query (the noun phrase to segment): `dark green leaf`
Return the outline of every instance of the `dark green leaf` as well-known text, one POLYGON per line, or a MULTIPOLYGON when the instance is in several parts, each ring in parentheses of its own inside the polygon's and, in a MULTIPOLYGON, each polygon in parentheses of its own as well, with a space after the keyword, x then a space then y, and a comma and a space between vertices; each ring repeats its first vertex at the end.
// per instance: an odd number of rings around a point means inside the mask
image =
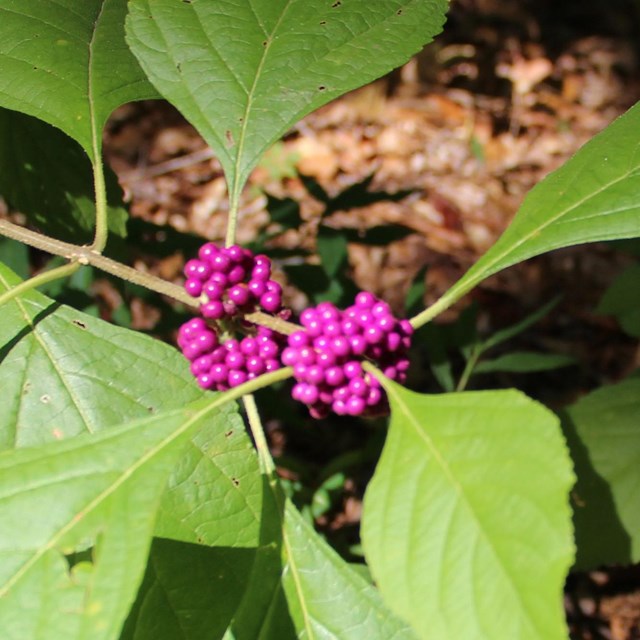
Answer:
POLYGON ((59 128, 81 144, 94 162, 101 146, 101 132, 106 119, 115 108, 123 103, 157 96, 124 41, 124 20, 126 12, 126 0, 57 0, 53 2, 23 2, 19 0, 0 0, 0 106, 31 115, 59 128))
POLYGON ((577 550, 576 566, 580 569, 593 569, 600 565, 617 563, 628 564, 640 561, 640 379, 630 379, 615 385, 605 386, 584 397, 570 407, 563 416, 563 422, 575 464, 578 482, 573 492, 577 550))
POLYGON ((632 265, 619 275, 603 296, 596 310, 600 314, 615 316, 623 330, 633 337, 640 337, 640 265, 632 265))
POLYGON ((164 96, 177 106, 213 148, 225 171, 232 201, 236 200, 246 180, 266 149, 303 116, 333 99, 384 74, 405 62, 441 29, 447 4, 442 0, 387 0, 383 3, 355 0, 347 2, 308 2, 304 0, 253 0, 249 2, 177 2, 173 0, 134 0, 128 4, 127 35, 130 46, 153 83, 164 96))
POLYGON ((505 328, 494 333, 480 345, 483 352, 491 348, 508 340, 524 331, 546 315, 558 304, 560 298, 557 297, 544 305, 539 309, 529 315, 519 322, 511 326, 505 328))
MULTIPOLYGON (((13 111, 0 108, 0 192, 12 207, 26 215, 29 221, 46 233, 68 241, 83 244, 91 241, 95 222, 95 211, 92 167, 88 156, 78 144, 61 131, 35 118, 13 111)), ((124 236, 127 213, 123 206, 120 187, 112 171, 106 170, 109 230, 120 236, 124 236)))
POLYGON ((558 354, 550 354, 522 351, 515 351, 490 360, 484 360, 478 363, 472 373, 508 372, 517 373, 527 373, 551 370, 568 366, 575 365, 576 361, 574 357, 558 354))
POLYGON ((320 225, 317 236, 317 248, 321 259, 322 265, 329 279, 333 279, 343 272, 347 264, 348 258, 348 250, 347 241, 344 234, 339 230, 333 229, 324 225, 320 225))

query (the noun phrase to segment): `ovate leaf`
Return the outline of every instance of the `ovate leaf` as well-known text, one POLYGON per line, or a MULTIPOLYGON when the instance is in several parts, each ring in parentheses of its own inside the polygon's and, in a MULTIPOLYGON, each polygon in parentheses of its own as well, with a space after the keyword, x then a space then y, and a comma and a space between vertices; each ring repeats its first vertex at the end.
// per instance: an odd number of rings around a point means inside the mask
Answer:
POLYGON ((418 395, 386 380, 392 415, 387 441, 375 473, 365 495, 362 528, 364 550, 375 580, 390 607, 413 625, 421 638, 444 639, 478 637, 559 640, 568 637, 561 598, 564 580, 573 558, 568 492, 574 480, 568 454, 555 416, 517 391, 470 392, 438 395, 418 395))
POLYGON ((237 197, 249 174, 264 151, 304 115, 335 98, 384 74, 407 60, 440 31, 447 5, 444 0, 386 0, 382 3, 363 0, 309 2, 305 0, 233 0, 229 2, 157 0, 134 0, 128 4, 127 37, 132 50, 150 79, 162 95, 173 103, 198 130, 215 151, 225 171, 232 199, 237 197))
MULTIPOLYGON (((39 444, 88 432, 93 432, 140 417, 179 407, 202 396, 203 392, 195 385, 185 360, 176 349, 142 334, 114 326, 70 308, 62 306, 36 291, 31 291, 3 305, 0 315, 0 386, 3 396, 0 406, 0 449, 39 444)), ((0 293, 5 291, 21 280, 0 263, 0 293)))
POLYGON ((124 22, 127 0, 58 0, 54 2, 24 2, 20 0, 0 0, 0 106, 32 115, 59 128, 80 143, 94 162, 100 149, 102 128, 111 111, 123 103, 157 96, 124 41, 124 22))
MULTIPOLYGON (((91 242, 95 221, 95 205, 92 169, 88 156, 78 144, 61 131, 35 118, 13 111, 0 108, 0 194, 15 209, 26 215, 28 219, 45 233, 81 244, 91 242)), ((125 235, 127 213, 123 206, 120 189, 113 171, 107 170, 108 223, 111 231, 121 236, 125 235)))
POLYGON ((187 439, 206 421, 217 420, 215 408, 222 400, 218 398, 166 414, 106 430, 93 436, 88 434, 64 441, 0 454, 0 627, 6 640, 29 640, 39 638, 50 640, 105 640, 116 638, 135 595, 144 567, 158 503, 169 471, 176 462, 187 439), (73 552, 82 552, 85 559, 75 564, 73 552))
POLYGON ((589 142, 572 158, 531 190, 509 227, 495 244, 442 298, 439 304, 444 309, 484 279, 502 269, 531 257, 559 248, 589 242, 638 237, 640 232, 640 104, 637 104, 589 142))
POLYGON ((578 482, 573 492, 577 550, 576 566, 581 569, 591 569, 603 564, 640 562, 640 379, 630 379, 615 385, 605 386, 582 398, 567 410, 563 421, 576 467, 578 482))

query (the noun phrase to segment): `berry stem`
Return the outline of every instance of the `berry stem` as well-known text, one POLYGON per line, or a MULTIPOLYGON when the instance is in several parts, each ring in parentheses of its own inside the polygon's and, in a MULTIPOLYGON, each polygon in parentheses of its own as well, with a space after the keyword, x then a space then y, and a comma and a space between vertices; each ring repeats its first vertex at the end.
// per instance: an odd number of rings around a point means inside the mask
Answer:
POLYGON ((106 190, 105 180, 100 146, 97 140, 94 139, 94 155, 93 168, 95 203, 95 228, 94 239, 91 248, 95 253, 100 254, 104 251, 108 238, 108 214, 106 190))
POLYGON ((386 376, 376 367, 369 361, 363 360, 361 364, 363 370, 371 374, 379 381, 382 386, 386 389, 386 384, 388 380, 386 376))
POLYGON ((289 322, 277 317, 266 314, 262 312, 257 311, 251 313, 245 314, 243 318, 253 323, 272 329, 277 332, 284 335, 289 335, 302 329, 302 327, 294 323, 289 322))
POLYGON ((11 300, 20 295, 37 287, 52 281, 70 276, 78 270, 82 265, 77 260, 39 274, 24 281, 0 295, 0 307, 11 300))
POLYGON ((252 435, 254 439, 260 463, 262 473, 266 475, 272 475, 275 471, 275 465, 271 456, 254 396, 251 394, 244 394, 243 401, 252 435))
POLYGON ((225 246, 229 247, 235 243, 236 237, 239 202, 239 196, 238 189, 235 188, 231 190, 229 198, 229 210, 225 242, 225 246))

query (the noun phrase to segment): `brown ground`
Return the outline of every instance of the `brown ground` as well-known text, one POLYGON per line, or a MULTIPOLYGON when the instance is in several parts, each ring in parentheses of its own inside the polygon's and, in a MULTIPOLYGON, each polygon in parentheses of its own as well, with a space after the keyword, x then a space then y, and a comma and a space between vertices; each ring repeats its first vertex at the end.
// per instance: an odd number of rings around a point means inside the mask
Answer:
MULTIPOLYGON (((332 195, 372 174, 372 190, 411 192, 398 202, 387 201, 333 215, 332 225, 364 229, 382 223, 399 223, 414 232, 384 248, 350 244, 350 267, 357 286, 374 291, 399 308, 414 274, 428 265, 426 302, 433 302, 493 242, 507 225, 527 192, 546 174, 567 160, 579 147, 640 97, 639 49, 640 5, 632 0, 613 0, 609 3, 532 1, 458 0, 452 4, 449 23, 437 42, 392 75, 342 98, 304 119, 270 152, 253 175, 242 203, 238 241, 249 242, 267 221, 266 194, 292 197, 301 202, 302 229, 284 235, 280 245, 314 247, 320 205, 304 189, 298 173, 313 177, 332 195)), ((535 339, 548 350, 575 355, 585 366, 578 384, 543 399, 557 405, 603 382, 618 379, 640 365, 638 346, 620 333, 614 323, 591 313, 602 292, 628 259, 604 244, 554 252, 493 277, 471 295, 481 304, 480 322, 483 330, 512 323, 564 289, 565 298, 550 320, 544 323, 535 339)), ((106 140, 107 154, 122 183, 135 216, 214 240, 224 239, 227 203, 219 164, 196 132, 165 104, 123 106, 112 118, 106 140)), ((568 585, 567 608, 575 638, 640 639, 640 575, 634 570, 608 571, 571 577, 568 585)), ((179 279, 184 256, 178 254, 146 264, 166 278, 179 279)), ((355 491, 329 526, 358 520, 359 500, 355 491)), ((141 302, 134 310, 134 320, 142 329, 152 326, 154 316, 141 302)), ((290 289, 292 305, 303 306, 304 296, 290 289)), ((286 438, 276 426, 272 435, 283 449, 286 438)), ((441 317, 453 320, 466 300, 441 317)))

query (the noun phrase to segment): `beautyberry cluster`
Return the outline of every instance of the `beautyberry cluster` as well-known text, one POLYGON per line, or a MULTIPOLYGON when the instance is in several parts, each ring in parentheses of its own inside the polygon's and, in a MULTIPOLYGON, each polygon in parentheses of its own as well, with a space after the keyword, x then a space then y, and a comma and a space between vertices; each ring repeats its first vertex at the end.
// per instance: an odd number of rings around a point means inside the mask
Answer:
POLYGON ((206 319, 219 320, 255 310, 257 306, 269 313, 276 313, 282 309, 282 289, 279 283, 271 279, 271 263, 268 257, 263 255, 255 255, 249 250, 236 245, 221 248, 212 243, 206 243, 199 250, 198 259, 191 259, 185 264, 184 271, 186 278, 185 289, 189 295, 196 297, 205 296, 206 300, 201 304, 200 311, 206 319))
POLYGON ((281 363, 279 358, 282 347, 279 335, 264 327, 259 327, 254 336, 247 336, 239 340, 233 338, 220 343, 217 335, 202 318, 193 318, 181 326, 178 333, 178 344, 186 358, 191 362, 191 370, 201 388, 222 391, 238 386, 262 374, 280 369, 281 363))
POLYGON ((409 362, 407 355, 413 329, 408 321, 395 318, 387 304, 368 292, 361 292, 356 297, 354 305, 342 311, 326 301, 303 311, 299 319, 304 329, 288 336, 288 345, 282 353, 282 363, 287 366, 292 366, 297 383, 291 392, 294 398, 308 406, 313 417, 325 417, 331 410, 340 415, 374 415, 388 411, 387 399, 377 379, 362 368, 362 360, 369 360, 389 378, 401 382, 405 380, 409 362))

